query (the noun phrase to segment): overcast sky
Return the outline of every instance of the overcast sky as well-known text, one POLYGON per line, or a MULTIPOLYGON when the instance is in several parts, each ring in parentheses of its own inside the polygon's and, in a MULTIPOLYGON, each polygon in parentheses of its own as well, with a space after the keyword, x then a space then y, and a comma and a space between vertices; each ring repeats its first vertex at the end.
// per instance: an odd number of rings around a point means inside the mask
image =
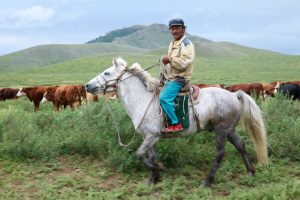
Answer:
POLYGON ((149 25, 155 23, 167 24, 170 19, 177 17, 183 18, 186 23, 188 32, 214 41, 227 41, 251 47, 271 50, 287 54, 300 54, 300 0, 180 0, 152 0, 148 1, 142 0, 47 0, 1 0, 0 5, 0 55, 2 55, 41 44, 81 44, 113 30, 136 25, 149 25))

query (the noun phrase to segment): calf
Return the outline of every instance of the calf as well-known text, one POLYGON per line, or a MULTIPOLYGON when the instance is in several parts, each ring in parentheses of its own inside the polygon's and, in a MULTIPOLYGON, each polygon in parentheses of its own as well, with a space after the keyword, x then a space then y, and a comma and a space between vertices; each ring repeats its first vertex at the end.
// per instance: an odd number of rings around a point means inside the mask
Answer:
POLYGON ((276 85, 275 85, 268 83, 262 83, 263 89, 263 93, 264 97, 266 97, 270 96, 274 97, 274 96, 276 92, 276 85))
POLYGON ((18 98, 20 96, 26 96, 32 103, 33 101, 34 106, 34 110, 35 112, 39 110, 40 101, 43 99, 43 96, 46 91, 48 87, 49 86, 36 86, 32 87, 27 87, 25 88, 21 87, 17 94, 18 98))

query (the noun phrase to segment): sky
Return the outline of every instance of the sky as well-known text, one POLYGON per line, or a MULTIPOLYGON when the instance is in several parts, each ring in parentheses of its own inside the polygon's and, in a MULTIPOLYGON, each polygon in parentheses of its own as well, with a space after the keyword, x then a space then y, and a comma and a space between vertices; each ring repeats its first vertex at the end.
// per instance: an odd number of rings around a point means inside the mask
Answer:
POLYGON ((187 26, 187 30, 190 34, 199 36, 216 42, 223 41, 231 42, 250 47, 275 51, 280 53, 300 55, 300 0, 183 0, 152 0, 148 1, 144 0, 8 0, 10 1, 0 0, 0 55, 6 54, 42 44, 82 44, 113 30, 136 25, 150 25, 156 23, 167 25, 169 20, 173 18, 182 18, 187 26))

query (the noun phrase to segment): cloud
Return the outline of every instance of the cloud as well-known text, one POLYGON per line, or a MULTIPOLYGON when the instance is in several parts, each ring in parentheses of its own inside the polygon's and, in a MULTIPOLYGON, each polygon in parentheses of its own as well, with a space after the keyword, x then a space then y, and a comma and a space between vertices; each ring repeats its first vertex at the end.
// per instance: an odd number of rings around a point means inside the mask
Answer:
POLYGON ((38 5, 35 5, 30 7, 22 9, 7 9, 9 10, 0 11, 0 29, 4 29, 27 28, 46 25, 44 24, 48 22, 53 18, 55 13, 54 9, 50 8, 46 8, 38 5))

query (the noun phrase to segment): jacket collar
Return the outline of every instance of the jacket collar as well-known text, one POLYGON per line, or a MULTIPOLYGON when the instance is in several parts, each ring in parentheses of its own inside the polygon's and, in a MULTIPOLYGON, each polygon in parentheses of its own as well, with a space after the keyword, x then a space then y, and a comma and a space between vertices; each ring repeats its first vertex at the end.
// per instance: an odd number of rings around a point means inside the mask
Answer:
MULTIPOLYGON (((180 45, 186 37, 185 33, 179 41, 178 40, 178 45, 180 45)), ((172 43, 174 43, 176 41, 173 39, 172 43)))

